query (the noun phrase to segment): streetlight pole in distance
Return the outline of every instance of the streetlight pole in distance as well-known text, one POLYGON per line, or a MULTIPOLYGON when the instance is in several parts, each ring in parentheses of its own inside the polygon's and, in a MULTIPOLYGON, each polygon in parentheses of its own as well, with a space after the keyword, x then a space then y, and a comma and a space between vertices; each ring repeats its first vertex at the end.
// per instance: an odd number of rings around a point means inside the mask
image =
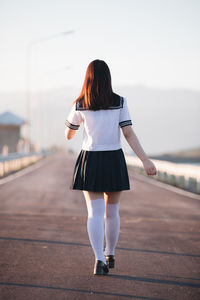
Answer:
MULTIPOLYGON (((38 138, 37 149, 40 150, 44 148, 45 148, 45 142, 46 138, 45 131, 46 127, 45 122, 45 114, 46 113, 42 114, 42 109, 39 109, 39 105, 38 108, 38 121, 37 119, 38 136, 37 134, 38 138), (43 115, 43 117, 40 116, 43 115)), ((71 65, 67 65, 67 66, 57 69, 53 69, 43 72, 42 73, 42 74, 46 74, 45 79, 46 80, 48 75, 57 74, 55 73, 61 72, 65 72, 71 69, 71 65)), ((54 129, 56 125, 55 120, 53 120, 53 130, 55 131, 54 129)), ((50 126, 49 125, 49 130, 51 130, 52 127, 50 126)), ((44 106, 43 107, 44 109, 44 106)))
POLYGON ((31 109, 31 94, 30 90, 31 84, 31 64, 30 66, 31 59, 31 55, 32 47, 36 44, 47 41, 48 40, 74 33, 74 30, 69 30, 71 31, 67 31, 52 35, 42 38, 31 41, 27 46, 27 61, 26 80, 26 112, 25 131, 25 152, 29 153, 30 152, 31 138, 30 129, 31 109))

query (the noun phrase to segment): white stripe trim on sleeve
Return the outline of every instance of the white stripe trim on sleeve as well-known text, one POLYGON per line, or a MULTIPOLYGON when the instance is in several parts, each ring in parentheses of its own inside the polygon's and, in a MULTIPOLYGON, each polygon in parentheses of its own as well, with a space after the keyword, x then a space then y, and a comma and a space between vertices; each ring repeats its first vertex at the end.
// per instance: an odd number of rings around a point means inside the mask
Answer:
POLYGON ((75 130, 79 130, 77 129, 81 126, 79 125, 77 125, 70 123, 67 119, 65 122, 65 125, 71 129, 75 130))
POLYGON ((121 128, 129 125, 132 125, 132 121, 130 120, 125 120, 127 121, 123 121, 119 123, 119 125, 121 128))

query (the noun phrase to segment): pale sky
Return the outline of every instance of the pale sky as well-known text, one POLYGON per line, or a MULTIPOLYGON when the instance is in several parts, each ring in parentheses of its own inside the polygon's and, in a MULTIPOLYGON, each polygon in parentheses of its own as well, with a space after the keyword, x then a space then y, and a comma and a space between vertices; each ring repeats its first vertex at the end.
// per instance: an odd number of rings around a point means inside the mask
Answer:
POLYGON ((36 44, 32 47, 31 64, 31 84, 32 90, 45 89, 64 86, 71 86, 82 87, 86 69, 91 61, 98 58, 106 61, 110 67, 113 85, 119 86, 128 85, 144 85, 148 87, 163 88, 178 88, 200 90, 200 1, 196 0, 88 0, 0 0, 0 91, 26 90, 26 51, 28 43, 34 40, 54 35, 69 30, 74 30, 73 34, 62 36, 36 44))

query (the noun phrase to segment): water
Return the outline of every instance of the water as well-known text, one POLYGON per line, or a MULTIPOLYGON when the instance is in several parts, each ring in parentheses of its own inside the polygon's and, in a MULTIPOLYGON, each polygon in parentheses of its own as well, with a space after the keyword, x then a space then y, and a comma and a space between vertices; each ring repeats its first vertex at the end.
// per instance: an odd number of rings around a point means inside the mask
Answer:
POLYGON ((200 168, 200 163, 189 163, 192 165, 199 166, 200 168))
POLYGON ((184 162, 184 164, 188 164, 194 166, 196 166, 200 167, 200 161, 199 163, 197 162, 184 162))

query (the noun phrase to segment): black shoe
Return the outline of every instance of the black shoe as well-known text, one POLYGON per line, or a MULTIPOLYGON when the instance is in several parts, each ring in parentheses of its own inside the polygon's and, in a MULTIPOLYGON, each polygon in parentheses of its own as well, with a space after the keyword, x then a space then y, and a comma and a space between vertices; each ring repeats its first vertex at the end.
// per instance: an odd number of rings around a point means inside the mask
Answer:
POLYGON ((115 256, 113 255, 105 255, 106 260, 109 268, 114 268, 115 264, 115 256))
POLYGON ((100 260, 96 260, 94 267, 94 275, 106 275, 109 271, 108 265, 104 263, 104 262, 100 260))

